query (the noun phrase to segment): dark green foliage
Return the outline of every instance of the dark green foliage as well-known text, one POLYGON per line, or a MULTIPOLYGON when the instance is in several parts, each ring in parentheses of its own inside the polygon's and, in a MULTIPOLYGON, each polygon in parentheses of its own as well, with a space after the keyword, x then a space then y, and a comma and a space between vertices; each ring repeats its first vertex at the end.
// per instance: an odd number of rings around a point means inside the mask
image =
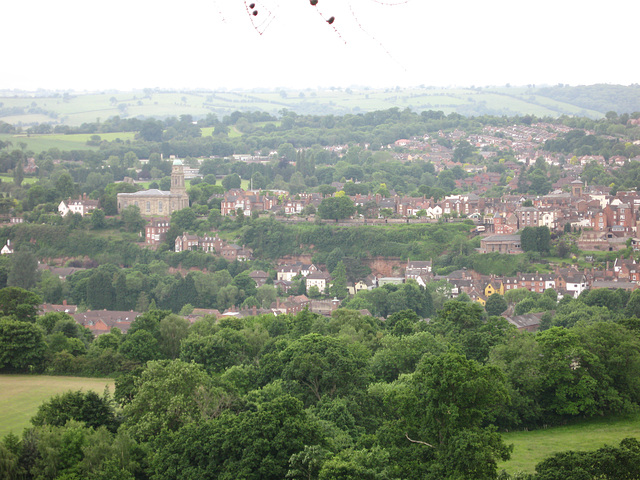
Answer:
POLYGON ((342 196, 340 197, 331 197, 323 199, 321 204, 319 206, 317 211, 319 216, 324 219, 332 219, 336 221, 351 217, 355 212, 355 206, 350 198, 346 196, 342 196))
POLYGON ((534 252, 547 253, 550 249, 550 233, 548 227, 545 226, 541 227, 525 227, 521 233, 521 246, 524 252, 534 252))
POLYGON ((295 383, 301 392, 306 392, 305 398, 313 402, 321 400, 324 395, 332 396, 344 394, 355 389, 364 388, 367 380, 366 359, 362 357, 362 352, 354 349, 344 340, 330 337, 325 337, 318 334, 309 334, 293 342, 282 352, 281 357, 283 365, 282 378, 295 383))
POLYGON ((201 419, 204 416, 214 414, 216 396, 211 384, 211 380, 200 366, 183 362, 179 360, 171 361, 153 361, 148 363, 139 377, 135 378, 133 391, 121 394, 128 400, 124 408, 125 424, 137 438, 148 440, 159 434, 164 430, 176 431, 188 424, 201 419))
POLYGON ((406 389, 399 400, 402 410, 401 422, 406 430, 406 449, 420 450, 433 460, 426 466, 426 478, 469 478, 488 479, 497 477, 497 462, 509 458, 510 450, 503 442, 496 430, 486 425, 503 405, 508 404, 509 398, 502 373, 494 366, 483 366, 451 351, 439 356, 427 356, 421 361, 413 375, 406 379, 406 389), (411 440, 429 444, 412 443, 411 440))
POLYGON ((241 186, 241 181, 240 177, 236 174, 234 172, 234 174, 226 176, 227 177, 223 178, 222 183, 223 187, 227 190, 240 188, 241 186))
POLYGON ((626 438, 620 442, 619 447, 607 446, 591 452, 577 452, 569 451, 556 454, 546 459, 536 466, 535 480, 587 480, 592 479, 615 480, 637 480, 640 476, 640 442, 634 438, 626 438))
POLYGON ((412 373, 420 360, 426 355, 439 355, 446 351, 446 343, 427 332, 419 332, 414 334, 401 336, 387 335, 382 339, 380 347, 370 359, 370 366, 372 373, 377 380, 388 382, 394 381, 402 374, 412 373))
POLYGON ((122 211, 121 216, 124 227, 127 232, 131 232, 136 233, 142 231, 146 222, 142 217, 140 211, 139 207, 134 205, 130 205, 122 211))
POLYGON ((41 330, 34 324, 5 317, 0 317, 0 370, 11 371, 26 371, 36 370, 43 364, 46 347, 41 330))
POLYGON ((38 411, 31 421, 34 426, 50 425, 55 426, 64 426, 68 420, 74 420, 85 423, 89 427, 97 428, 104 425, 110 432, 115 432, 119 424, 108 396, 101 397, 95 392, 70 391, 63 394, 57 395, 40 405, 38 411))
POLYGON ((502 420, 510 424, 535 425, 545 423, 554 423, 575 416, 592 416, 610 413, 623 413, 636 404, 640 388, 637 376, 640 366, 640 339, 622 326, 611 322, 599 322, 574 327, 570 329, 555 327, 533 336, 528 334, 513 336, 505 343, 494 348, 491 353, 491 363, 498 365, 506 374, 513 401, 513 408, 509 408, 502 420))
MULTIPOLYGON (((26 430, 20 448, 19 457, 21 470, 16 478, 61 479, 74 480, 80 478, 86 478, 92 480, 132 480, 136 478, 146 478, 143 467, 145 451, 127 434, 122 432, 113 434, 103 427, 94 429, 71 419, 63 426, 55 426, 45 425, 26 430)), ((0 465, 0 473, 4 473, 0 465)), ((9 479, 13 477, 2 476, 9 479)))
POLYGON ((491 348, 504 342, 513 333, 513 328, 503 317, 490 317, 485 320, 482 308, 478 303, 470 302, 447 301, 428 327, 427 331, 445 336, 450 343, 459 345, 468 358, 483 362, 487 360, 491 348))
POLYGON ((115 294, 112 281, 113 275, 105 270, 96 270, 89 278, 87 284, 87 290, 86 294, 87 304, 93 309, 99 310, 106 309, 111 309, 114 302, 115 294))
POLYGON ((92 212, 91 217, 91 225, 93 229, 100 230, 106 226, 106 222, 104 210, 100 209, 97 209, 92 212))
POLYGON ((34 293, 19 287, 8 287, 0 290, 0 309, 3 316, 10 316, 17 320, 29 322, 35 322, 38 313, 38 309, 42 301, 40 297, 34 293))
POLYGON ((14 252, 11 256, 11 268, 8 275, 7 282, 9 286, 17 287, 27 289, 33 288, 35 286, 37 278, 37 270, 38 262, 37 258, 33 252, 24 248, 14 252))
POLYGON ((347 284, 347 278, 345 264, 341 261, 339 261, 335 269, 331 273, 332 278, 332 282, 329 291, 329 295, 336 298, 340 299, 344 299, 348 295, 347 284))
POLYGON ((140 363, 143 364, 150 360, 155 360, 161 358, 161 353, 159 350, 158 342, 152 334, 145 330, 138 330, 132 333, 128 333, 125 337, 119 348, 119 352, 127 358, 140 363))
POLYGON ((392 465, 390 465, 388 452, 382 448, 378 447, 374 447, 371 449, 347 449, 340 452, 325 461, 317 477, 320 480, 355 480, 359 479, 368 480, 391 480, 394 478, 392 465))
POLYGON ((132 334, 139 330, 144 330, 150 333, 154 338, 159 339, 160 337, 160 322, 172 313, 168 310, 151 310, 139 316, 133 321, 128 331, 128 334, 132 334))
POLYGON ((580 298, 587 306, 605 307, 612 312, 616 312, 625 308, 629 299, 629 293, 621 289, 614 290, 604 289, 597 289, 593 290, 586 290, 581 294, 580 298))
POLYGON ((497 316, 503 313, 507 309, 508 305, 506 301, 502 295, 495 293, 489 297, 485 305, 485 309, 488 315, 493 316, 497 316))
POLYGON ((361 290, 354 298, 350 300, 343 306, 350 309, 368 309, 372 315, 385 317, 400 311, 409 309, 413 311, 422 318, 428 317, 434 313, 433 299, 430 292, 422 287, 418 286, 416 282, 411 280, 403 285, 392 285, 388 284, 370 291, 361 290))
POLYGON ((154 480, 198 480, 215 479, 280 480, 285 478, 291 456, 302 451, 306 445, 317 445, 321 440, 319 428, 306 414, 300 401, 288 395, 282 395, 272 399, 260 402, 253 408, 236 414, 226 411, 218 418, 188 425, 176 432, 163 434, 159 440, 159 448, 153 459, 154 480))
POLYGON ((188 337, 181 343, 181 360, 188 362, 194 362, 203 366, 208 371, 212 373, 221 373, 230 366, 239 365, 246 361, 248 358, 247 352, 248 346, 247 340, 243 334, 231 328, 222 328, 212 335, 203 336, 195 334, 188 337))

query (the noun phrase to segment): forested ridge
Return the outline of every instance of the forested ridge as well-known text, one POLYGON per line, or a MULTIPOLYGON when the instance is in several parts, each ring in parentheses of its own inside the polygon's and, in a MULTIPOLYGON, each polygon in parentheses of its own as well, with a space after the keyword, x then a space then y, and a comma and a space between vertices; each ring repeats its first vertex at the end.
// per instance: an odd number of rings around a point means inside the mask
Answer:
MULTIPOLYGON (((69 392, 44 403, 23 434, 6 436, 0 445, 2 478, 301 478, 421 478, 512 478, 498 471, 496 463, 509 457, 510 448, 501 439, 499 429, 537 428, 585 418, 637 411, 640 394, 640 331, 638 317, 638 295, 599 290, 554 305, 553 295, 514 291, 531 308, 541 307, 559 312, 535 334, 518 331, 501 317, 489 316, 476 302, 445 301, 426 323, 414 310, 400 310, 383 320, 349 309, 337 309, 330 318, 304 311, 295 315, 261 315, 241 319, 206 317, 193 325, 167 310, 151 310, 136 319, 125 336, 115 329, 96 338, 64 313, 37 314, 38 296, 11 286, 0 291, 4 317, 0 321, 0 369, 5 372, 118 373, 114 396, 69 392)), ((604 469, 603 478, 637 478, 638 443, 630 440, 593 454, 628 458, 625 464, 590 463, 586 456, 559 455, 540 464, 537 475, 513 478, 547 479, 561 471, 571 480, 575 464, 594 475, 604 469)), ((375 290, 393 295, 396 288, 375 290)))

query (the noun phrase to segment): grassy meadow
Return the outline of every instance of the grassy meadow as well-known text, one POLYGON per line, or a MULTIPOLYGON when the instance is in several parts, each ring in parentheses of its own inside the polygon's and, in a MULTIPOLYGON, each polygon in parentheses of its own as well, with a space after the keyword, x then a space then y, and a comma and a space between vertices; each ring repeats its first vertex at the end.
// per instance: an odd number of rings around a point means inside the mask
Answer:
MULTIPOLYGON (((55 134, 29 135, 23 134, 18 135, 4 134, 0 134, 0 141, 7 142, 11 142, 9 149, 19 149, 22 143, 26 145, 25 150, 32 151, 36 154, 53 148, 57 148, 62 151, 79 150, 98 150, 97 146, 86 145, 92 134, 69 134, 71 135, 55 134)), ((113 133, 104 133, 99 135, 102 140, 112 141, 118 139, 125 141, 134 139, 135 132, 115 132, 113 133)))
POLYGON ((506 444, 513 444, 514 448, 511 459, 499 465, 499 469, 503 469, 512 474, 517 472, 534 473, 536 464, 552 454, 568 450, 581 451, 592 451, 607 445, 617 446, 622 439, 629 437, 634 437, 640 439, 640 413, 626 417, 600 418, 581 422, 576 424, 554 427, 540 430, 511 432, 503 434, 503 438, 506 444))
MULTIPOLYGON (((276 115, 285 108, 303 114, 337 114, 358 113, 393 108, 410 108, 415 111, 440 110, 446 113, 457 112, 463 114, 528 114, 556 116, 564 114, 588 115, 595 118, 602 117, 604 113, 580 108, 574 105, 539 95, 534 88, 505 86, 480 88, 442 88, 428 87, 376 89, 368 88, 312 88, 282 91, 268 90, 209 91, 168 92, 164 91, 149 91, 81 93, 63 97, 58 94, 45 94, 17 96, 0 96, 0 102, 5 109, 22 108, 23 114, 13 112, 0 118, 7 123, 29 125, 35 123, 46 123, 74 125, 106 119, 116 116, 124 118, 164 118, 186 114, 201 118, 211 113, 221 118, 235 111, 265 111, 276 115)), ((240 134, 232 129, 230 137, 240 134)))
POLYGON ((33 375, 0 375, 0 439, 11 432, 20 436, 24 428, 30 426, 30 420, 36 412, 41 403, 53 396, 71 390, 92 390, 102 395, 106 385, 112 395, 114 390, 114 379, 108 379, 55 376, 33 375))
MULTIPOLYGON (((0 174, 0 181, 8 183, 12 183, 14 182, 13 175, 11 174, 0 174)), ((32 184, 37 182, 38 178, 30 176, 25 176, 23 180, 23 185, 26 184, 32 184)))

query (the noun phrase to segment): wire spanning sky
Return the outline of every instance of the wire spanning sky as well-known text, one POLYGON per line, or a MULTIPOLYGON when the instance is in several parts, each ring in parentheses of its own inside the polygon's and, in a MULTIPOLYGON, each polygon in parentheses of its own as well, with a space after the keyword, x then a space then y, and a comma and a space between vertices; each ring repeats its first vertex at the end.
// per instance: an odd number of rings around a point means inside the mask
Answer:
POLYGON ((0 89, 60 89, 91 90, 149 88, 300 88, 366 86, 376 87, 437 86, 536 85, 612 83, 627 84, 640 82, 640 69, 637 65, 637 19, 640 15, 640 2, 615 0, 605 3, 588 0, 520 2, 501 0, 476 1, 382 0, 319 0, 314 7, 309 0, 250 0, 254 7, 243 0, 189 0, 167 2, 146 0, 111 0, 107 2, 33 0, 3 4, 0 26, 4 43, 0 63, 0 89))

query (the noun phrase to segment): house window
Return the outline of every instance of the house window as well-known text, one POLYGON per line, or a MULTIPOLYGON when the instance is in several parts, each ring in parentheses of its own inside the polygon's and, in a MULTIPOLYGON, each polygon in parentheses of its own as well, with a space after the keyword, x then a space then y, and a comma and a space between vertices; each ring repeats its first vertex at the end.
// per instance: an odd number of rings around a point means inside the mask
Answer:
POLYGON ((150 206, 150 202, 148 200, 146 203, 146 211, 149 212, 150 212, 151 208, 150 206))
POLYGON ((163 207, 162 201, 159 201, 158 204, 158 211, 162 213, 163 207))

